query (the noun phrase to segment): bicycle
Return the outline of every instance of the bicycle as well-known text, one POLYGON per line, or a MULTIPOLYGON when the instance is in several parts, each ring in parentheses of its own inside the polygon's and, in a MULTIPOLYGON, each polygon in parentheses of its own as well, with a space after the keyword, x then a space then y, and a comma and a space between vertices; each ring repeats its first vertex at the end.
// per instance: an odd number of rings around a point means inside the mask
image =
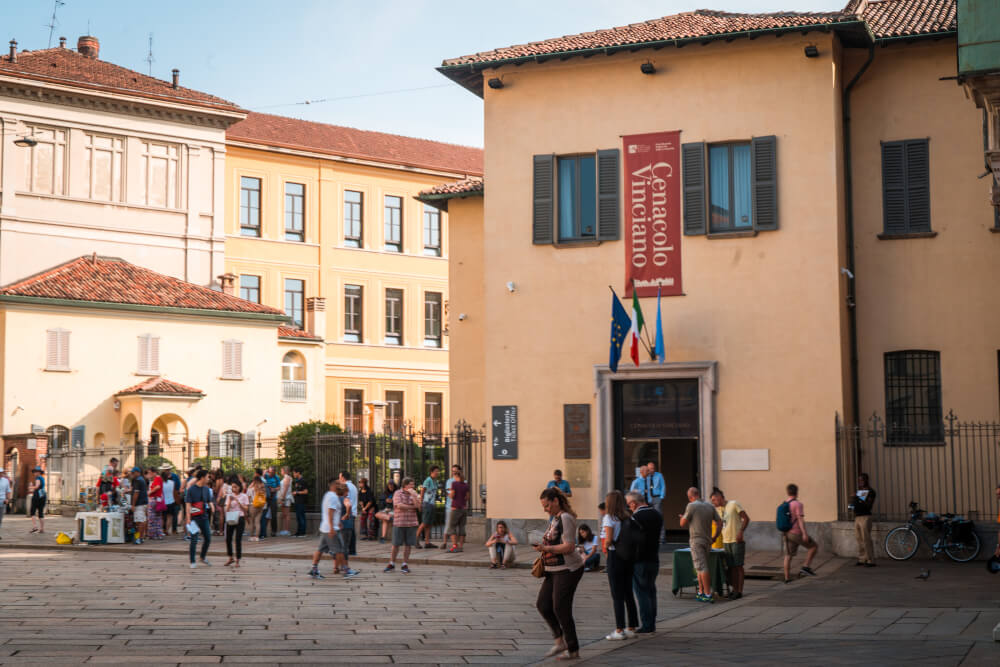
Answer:
POLYGON ((972 522, 954 514, 937 515, 918 508, 917 502, 910 502, 911 515, 907 523, 894 529, 887 534, 884 543, 886 553, 894 560, 908 560, 914 556, 921 542, 921 538, 917 528, 922 526, 925 530, 935 530, 939 532, 938 539, 930 546, 934 557, 943 552, 955 562, 967 562, 976 558, 981 548, 981 544, 972 522))

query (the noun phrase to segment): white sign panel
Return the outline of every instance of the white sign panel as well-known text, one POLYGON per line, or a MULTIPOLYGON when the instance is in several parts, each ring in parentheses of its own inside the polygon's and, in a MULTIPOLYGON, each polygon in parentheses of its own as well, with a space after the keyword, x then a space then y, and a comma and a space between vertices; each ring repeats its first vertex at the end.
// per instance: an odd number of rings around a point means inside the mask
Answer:
POLYGON ((721 470, 726 471, 766 471, 770 469, 769 464, 769 449, 724 449, 720 451, 721 457, 721 470))
POLYGON ((389 465, 390 469, 401 469, 401 460, 399 459, 389 459, 389 465))

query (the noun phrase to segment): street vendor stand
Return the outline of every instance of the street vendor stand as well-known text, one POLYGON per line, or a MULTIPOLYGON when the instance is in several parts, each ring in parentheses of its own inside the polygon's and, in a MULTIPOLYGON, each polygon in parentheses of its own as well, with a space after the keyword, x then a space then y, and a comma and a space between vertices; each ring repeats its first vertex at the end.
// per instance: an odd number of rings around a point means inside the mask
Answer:
MULTIPOLYGON (((690 548, 684 548, 673 551, 672 591, 675 596, 682 594, 684 588, 697 587, 697 576, 693 566, 690 548)), ((723 597, 726 593, 727 581, 727 568, 724 549, 712 549, 709 554, 709 571, 712 591, 723 597)))

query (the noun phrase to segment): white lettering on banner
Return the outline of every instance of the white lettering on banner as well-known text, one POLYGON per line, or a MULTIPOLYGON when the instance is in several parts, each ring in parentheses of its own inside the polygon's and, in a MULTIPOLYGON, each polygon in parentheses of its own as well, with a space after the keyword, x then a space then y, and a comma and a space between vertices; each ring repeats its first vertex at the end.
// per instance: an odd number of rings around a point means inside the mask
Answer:
POLYGON ((655 266, 662 267, 668 263, 668 253, 674 250, 667 233, 667 179, 673 177, 673 167, 664 161, 642 167, 632 173, 633 179, 631 183, 632 243, 632 265, 638 268, 644 267, 649 260, 647 254, 646 223, 651 222, 652 234, 652 261, 655 266), (651 191, 651 212, 646 209, 647 191, 651 191))

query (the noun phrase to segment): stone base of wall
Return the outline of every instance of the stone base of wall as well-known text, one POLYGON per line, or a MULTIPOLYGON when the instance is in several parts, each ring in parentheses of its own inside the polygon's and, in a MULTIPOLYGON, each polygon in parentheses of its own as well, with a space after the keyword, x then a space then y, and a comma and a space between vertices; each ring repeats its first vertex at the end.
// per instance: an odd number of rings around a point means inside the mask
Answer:
MULTIPOLYGON (((832 549, 838 556, 856 558, 858 551, 853 522, 839 521, 831 523, 833 540, 832 549)), ((994 522, 976 522, 975 529, 982 545, 977 560, 987 560, 992 556, 996 547, 1000 525, 994 522)), ((875 522, 873 526, 872 537, 877 558, 888 558, 884 548, 885 537, 891 530, 903 524, 900 522, 875 522)), ((929 546, 938 539, 938 532, 917 530, 921 538, 920 546, 914 558, 919 559, 931 558, 933 553, 929 546)), ((940 554, 940 558, 949 560, 947 554, 940 554)))

